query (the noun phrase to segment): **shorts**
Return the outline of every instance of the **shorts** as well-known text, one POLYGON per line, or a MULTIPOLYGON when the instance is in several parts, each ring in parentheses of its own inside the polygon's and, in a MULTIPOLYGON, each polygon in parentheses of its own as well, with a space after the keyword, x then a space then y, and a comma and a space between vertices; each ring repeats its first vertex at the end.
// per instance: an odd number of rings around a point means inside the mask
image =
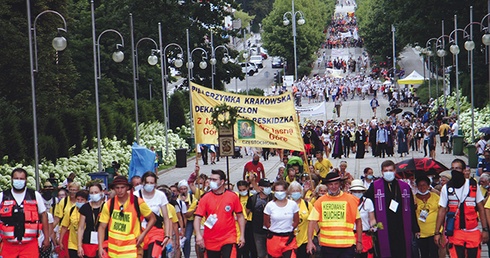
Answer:
POLYGON ((448 136, 441 136, 440 139, 441 143, 449 142, 448 141, 448 136))
POLYGON ((266 234, 254 233, 254 239, 256 247, 258 257, 266 257, 267 255, 266 238, 267 240, 266 234))

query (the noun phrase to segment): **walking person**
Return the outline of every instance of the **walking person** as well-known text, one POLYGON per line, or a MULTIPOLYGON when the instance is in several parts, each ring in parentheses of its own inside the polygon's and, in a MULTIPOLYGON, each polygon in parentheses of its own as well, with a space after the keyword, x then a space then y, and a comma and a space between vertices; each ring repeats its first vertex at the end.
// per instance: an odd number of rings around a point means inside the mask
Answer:
POLYGON ((96 236, 98 231, 99 221, 99 217, 101 208, 105 201, 102 186, 98 183, 94 183, 89 186, 89 193, 90 201, 82 206, 79 210, 80 215, 78 223, 78 247, 77 249, 79 257, 83 257, 92 258, 97 257, 98 243, 98 238, 94 236, 96 236))
POLYGON ((0 251, 0 255, 5 258, 32 257, 39 257, 38 236, 38 231, 42 229, 44 237, 42 245, 42 250, 49 250, 50 246, 50 235, 47 215, 45 206, 41 194, 31 189, 27 188, 27 180, 28 174, 26 170, 22 168, 15 168, 11 174, 11 182, 12 188, 9 188, 0 193, 0 197, 2 209, 0 211, 0 226, 2 229, 0 233, 2 240, 2 248, 0 251))
POLYGON ((434 130, 434 126, 430 126, 429 129, 428 141, 429 151, 430 158, 435 159, 436 157, 436 147, 437 143, 436 134, 434 130))
POLYGON ((308 218, 308 236, 307 253, 314 254, 316 248, 313 239, 314 233, 319 226, 318 240, 321 247, 321 258, 329 258, 354 257, 355 253, 359 253, 363 251, 362 242, 362 224, 359 210, 357 208, 359 203, 359 199, 352 195, 341 191, 341 184, 342 178, 336 173, 330 172, 324 181, 327 185, 328 193, 324 195, 314 202, 314 206, 308 218), (356 233, 353 232, 354 223, 356 226, 356 233))
MULTIPOLYGON (((194 224, 196 239, 196 244, 201 248, 205 249, 205 254, 207 258, 233 257, 237 257, 237 233, 235 221, 238 221, 240 232, 245 232, 245 221, 241 204, 237 195, 225 188, 225 182, 226 178, 225 173, 221 170, 212 170, 209 177, 211 190, 200 199, 199 204, 196 210, 194 224), (200 228, 203 216, 205 217, 204 228, 204 233, 201 233, 200 228)), ((242 233, 238 239, 238 249, 245 245, 245 237, 242 233)))
POLYGON ((335 107, 335 111, 337 115, 338 119, 340 117, 340 113, 342 104, 342 100, 341 100, 340 96, 337 96, 337 97, 334 102, 335 107))
POLYGON ((378 235, 377 247, 379 251, 380 257, 411 257, 412 251, 412 241, 414 234, 419 233, 420 229, 416 222, 414 200, 410 186, 406 183, 395 178, 395 163, 389 159, 381 163, 382 178, 374 181, 369 188, 363 195, 375 203, 375 211, 376 221, 382 223, 384 229, 378 229, 377 233, 378 235))
POLYGON ((435 233, 441 233, 434 231, 436 221, 439 208, 439 195, 430 192, 430 179, 426 176, 419 176, 416 178, 417 192, 415 198, 417 210, 416 211, 417 222, 420 228, 420 233, 417 237, 417 245, 418 245, 421 258, 438 258, 438 247, 434 241, 434 237, 435 233))
POLYGON ((377 130, 376 135, 376 141, 377 145, 376 149, 377 153, 377 156, 384 158, 385 158, 387 149, 388 133, 386 129, 384 128, 383 123, 380 123, 379 129, 377 130))
MULTIPOLYGON (((369 199, 363 196, 364 193, 367 189, 361 179, 356 179, 352 181, 350 189, 350 193, 358 198, 359 198, 359 202, 358 209, 359 210, 362 223, 362 243, 363 249, 358 258, 374 258, 374 248, 372 236, 377 229, 375 225, 376 225, 376 221, 374 213, 374 206, 373 202, 369 199)), ((354 226, 354 231, 356 228, 354 226)))
POLYGON ((376 110, 378 106, 379 108, 379 103, 376 97, 376 93, 373 98, 370 102, 370 106, 373 112, 373 114, 376 118, 376 110))
POLYGON ((309 258, 311 256, 307 253, 306 246, 307 248, 308 238, 307 234, 308 228, 308 217, 310 213, 313 208, 311 203, 306 201, 303 196, 304 196, 304 190, 300 183, 294 182, 289 185, 288 190, 290 196, 293 201, 295 201, 298 206, 299 210, 299 223, 295 230, 296 236, 296 242, 298 246, 296 252, 296 256, 299 257, 309 258))
POLYGON ((367 135, 366 131, 361 127, 363 126, 358 126, 358 130, 355 133, 355 140, 357 148, 356 153, 356 159, 363 159, 366 151, 365 152, 365 148, 367 141, 367 135))
POLYGON ((147 204, 141 199, 131 194, 130 190, 132 186, 124 176, 117 176, 114 180, 111 186, 115 193, 115 196, 107 201, 107 205, 102 208, 101 214, 99 219, 98 236, 98 253, 99 257, 109 257, 114 258, 143 256, 143 249, 141 245, 145 237, 155 223, 156 219, 153 213, 147 204), (140 217, 143 216, 147 222, 147 226, 144 231, 141 228, 140 217), (107 250, 104 250, 103 243, 105 238, 106 230, 107 229, 108 246, 107 250))
MULTIPOLYGON (((143 189, 134 193, 136 197, 142 198, 152 211, 156 218, 156 222, 150 229, 145 237, 143 247, 144 253, 144 257, 149 258, 162 256, 162 252, 165 252, 165 247, 167 243, 172 235, 171 223, 168 214, 168 208, 167 210, 168 201, 165 194, 161 191, 155 189, 157 180, 156 174, 152 172, 146 172, 142 177, 143 189)), ((147 227, 148 221, 145 220, 141 223, 143 231, 147 227)))
POLYGON ((274 195, 274 199, 267 204, 264 209, 264 227, 268 229, 269 231, 267 239, 267 252, 269 257, 276 258, 280 257, 285 258, 295 258, 297 246, 294 230, 299 225, 299 209, 297 203, 294 201, 287 199, 287 183, 281 180, 273 184, 274 195))
POLYGON ((398 149, 397 151, 400 155, 400 157, 403 157, 403 154, 407 152, 408 152, 407 139, 403 129, 403 127, 399 126, 397 128, 397 135, 398 149))
POLYGON ((68 232, 69 234, 68 241, 68 245, 63 245, 63 243, 60 243, 60 250, 68 249, 69 257, 72 258, 78 258, 78 234, 77 234, 79 218, 80 216, 79 210, 83 205, 87 203, 89 194, 88 190, 81 190, 76 193, 76 204, 65 214, 63 219, 61 225, 60 239, 63 239, 64 235, 68 232))

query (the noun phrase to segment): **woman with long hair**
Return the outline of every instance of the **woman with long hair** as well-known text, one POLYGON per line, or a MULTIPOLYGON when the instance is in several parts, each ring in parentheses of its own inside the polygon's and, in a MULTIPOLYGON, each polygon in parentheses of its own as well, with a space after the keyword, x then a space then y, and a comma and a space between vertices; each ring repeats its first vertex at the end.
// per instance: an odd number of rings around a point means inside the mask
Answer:
POLYGON ((99 222, 99 217, 102 206, 105 201, 105 196, 101 184, 97 183, 92 183, 89 187, 89 191, 90 201, 82 206, 79 210, 80 216, 78 224, 77 237, 78 235, 78 257, 87 257, 91 258, 97 256, 98 246, 98 239, 97 235, 99 222))

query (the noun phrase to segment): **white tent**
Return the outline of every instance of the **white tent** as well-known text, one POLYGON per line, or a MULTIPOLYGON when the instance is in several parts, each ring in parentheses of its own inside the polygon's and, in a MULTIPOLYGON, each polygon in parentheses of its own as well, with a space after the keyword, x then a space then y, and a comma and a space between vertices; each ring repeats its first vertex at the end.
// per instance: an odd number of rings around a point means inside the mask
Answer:
MULTIPOLYGON (((424 81, 424 77, 414 70, 413 72, 404 78, 397 81, 399 85, 400 84, 422 84, 424 81)), ((426 77, 425 80, 427 80, 426 77)))

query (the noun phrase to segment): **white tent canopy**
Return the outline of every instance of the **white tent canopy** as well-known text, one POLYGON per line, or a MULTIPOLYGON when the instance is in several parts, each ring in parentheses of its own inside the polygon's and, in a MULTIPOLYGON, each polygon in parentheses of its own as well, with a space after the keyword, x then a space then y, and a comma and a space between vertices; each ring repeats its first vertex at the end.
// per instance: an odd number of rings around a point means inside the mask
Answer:
POLYGON ((413 72, 404 78, 397 81, 399 85, 400 84, 422 84, 424 81, 429 79, 425 78, 416 71, 414 70, 413 72))

